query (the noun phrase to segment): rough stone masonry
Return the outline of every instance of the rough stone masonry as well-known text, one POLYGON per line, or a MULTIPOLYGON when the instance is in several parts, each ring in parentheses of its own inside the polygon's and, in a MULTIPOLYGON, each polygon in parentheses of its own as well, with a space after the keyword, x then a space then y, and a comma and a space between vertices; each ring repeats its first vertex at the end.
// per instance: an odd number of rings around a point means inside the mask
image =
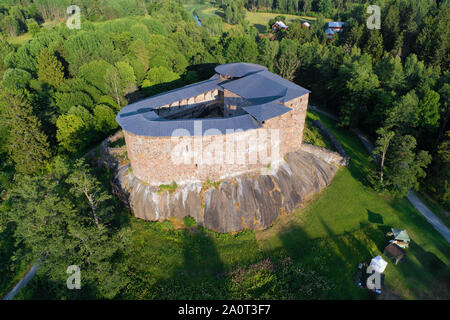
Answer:
POLYGON ((129 204, 135 216, 148 220, 162 220, 172 217, 182 218, 190 215, 201 225, 219 232, 231 232, 245 229, 266 228, 281 214, 290 212, 329 184, 342 160, 339 155, 324 149, 302 146, 302 139, 308 101, 309 91, 268 71, 265 67, 247 63, 232 63, 215 67, 217 74, 208 80, 160 94, 126 106, 119 113, 116 118, 123 130, 129 161, 117 162, 113 187, 118 196, 129 204), (245 144, 243 149, 232 149, 240 161, 226 161, 220 157, 219 161, 207 162, 198 159, 199 151, 192 146, 202 145, 200 156, 207 149, 216 161, 230 138, 237 146, 245 144), (177 183, 176 190, 161 190, 160 185, 177 183), (174 149, 183 155, 184 162, 173 158, 174 149), (257 152, 258 161, 249 161, 256 158, 252 152, 257 152), (271 155, 260 160, 261 153, 271 155))

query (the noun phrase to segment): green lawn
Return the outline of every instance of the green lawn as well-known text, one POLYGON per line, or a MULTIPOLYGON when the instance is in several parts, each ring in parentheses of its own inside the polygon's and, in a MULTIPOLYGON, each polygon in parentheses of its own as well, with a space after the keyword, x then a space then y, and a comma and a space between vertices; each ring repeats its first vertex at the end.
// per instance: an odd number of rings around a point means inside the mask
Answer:
POLYGON ((306 119, 305 126, 303 134, 303 142, 306 143, 314 145, 319 147, 328 149, 334 151, 335 151, 333 146, 330 141, 323 136, 319 131, 317 127, 313 125, 313 121, 317 119, 318 119, 318 117, 310 113, 308 113, 306 119))
POLYGON ((19 46, 32 39, 32 35, 31 34, 27 32, 19 36, 12 37, 8 37, 7 40, 10 44, 14 45, 19 46))

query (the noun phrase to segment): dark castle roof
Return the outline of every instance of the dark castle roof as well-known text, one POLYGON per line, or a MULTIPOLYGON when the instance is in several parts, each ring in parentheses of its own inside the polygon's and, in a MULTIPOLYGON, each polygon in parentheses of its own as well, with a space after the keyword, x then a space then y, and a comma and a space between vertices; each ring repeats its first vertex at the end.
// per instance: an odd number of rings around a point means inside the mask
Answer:
POLYGON ((123 129, 136 135, 162 137, 162 136, 207 135, 225 134, 227 130, 247 130, 260 128, 263 121, 279 116, 291 110, 283 104, 288 101, 311 92, 270 72, 263 66, 247 63, 229 63, 231 64, 220 65, 215 68, 216 72, 235 79, 223 81, 216 75, 207 80, 153 96, 122 108, 115 119, 123 129), (190 98, 216 89, 221 90, 226 89, 250 101, 252 105, 241 108, 248 114, 219 118, 191 119, 183 119, 167 120, 160 117, 153 110, 159 107, 190 98), (213 133, 212 129, 216 129, 213 133))
POLYGON ((238 78, 243 77, 256 72, 267 70, 267 68, 263 66, 255 64, 249 63, 230 63, 226 64, 220 65, 215 68, 215 71, 219 74, 230 77, 234 78, 238 78))
POLYGON ((258 103, 262 103, 277 100, 283 103, 303 95, 310 92, 306 89, 295 84, 266 70, 257 72, 236 80, 231 81, 221 84, 221 87, 233 92, 250 101, 258 101, 258 103))
POLYGON ((268 103, 260 105, 253 105, 241 108, 245 110, 245 111, 253 117, 260 122, 266 121, 267 120, 281 115, 290 111, 291 109, 282 104, 276 103, 268 103))

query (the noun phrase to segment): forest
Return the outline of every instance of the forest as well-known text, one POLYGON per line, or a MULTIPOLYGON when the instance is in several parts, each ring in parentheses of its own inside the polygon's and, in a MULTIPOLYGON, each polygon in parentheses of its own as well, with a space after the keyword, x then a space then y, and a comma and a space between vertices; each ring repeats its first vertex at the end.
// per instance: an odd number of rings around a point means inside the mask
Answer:
POLYGON ((371 30, 366 27, 368 1, 346 0, 225 0, 212 2, 224 13, 204 20, 200 28, 179 0, 0 0, 0 189, 0 277, 11 277, 31 261, 42 260, 42 272, 47 272, 45 287, 56 297, 67 295, 56 283, 58 279, 64 279, 67 261, 82 261, 86 283, 96 284, 89 293, 71 292, 70 298, 97 297, 116 298, 128 281, 122 279, 126 265, 126 249, 132 238, 132 230, 124 221, 123 206, 110 192, 108 170, 92 168, 83 156, 119 129, 115 115, 125 105, 151 95, 205 79, 212 75, 216 64, 244 61, 264 65, 271 71, 312 91, 310 102, 338 116, 340 128, 358 128, 376 142, 375 154, 382 160, 367 176, 372 188, 380 193, 402 198, 409 189, 419 190, 444 207, 450 208, 450 73, 450 47, 449 40, 450 0, 382 0, 373 2, 381 7, 381 30, 371 30), (318 18, 310 28, 304 28, 300 21, 290 23, 288 29, 276 31, 272 38, 262 35, 244 19, 246 10, 272 12, 279 14, 302 14, 318 18), (81 8, 81 30, 66 27, 67 7, 74 4, 81 8), (346 23, 345 29, 330 40, 325 35, 325 17, 346 23), (21 42, 11 41, 24 36, 30 37, 21 42), (234 26, 226 29, 224 22, 234 26))

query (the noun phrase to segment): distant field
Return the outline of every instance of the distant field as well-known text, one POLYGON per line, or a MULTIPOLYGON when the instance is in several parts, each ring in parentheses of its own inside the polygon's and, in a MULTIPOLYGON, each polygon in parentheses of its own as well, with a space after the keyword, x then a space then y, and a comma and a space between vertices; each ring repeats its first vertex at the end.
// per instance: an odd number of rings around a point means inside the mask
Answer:
POLYGON ((21 45, 27 41, 32 39, 32 35, 30 33, 26 33, 19 36, 11 37, 6 38, 8 39, 6 40, 13 45, 21 45))
MULTIPOLYGON (((10 44, 15 45, 21 45, 30 40, 33 38, 31 34, 31 33, 28 32, 21 35, 13 37, 7 37, 7 40, 10 44)), ((49 29, 53 28, 59 24, 64 22, 64 20, 60 20, 62 21, 50 21, 46 22, 41 25, 41 28, 48 29, 49 29)))
POLYGON ((314 17, 302 16, 286 14, 275 13, 259 12, 253 12, 247 11, 246 14, 246 20, 247 20, 253 24, 267 24, 270 19, 274 18, 279 15, 285 16, 287 20, 285 22, 289 23, 290 22, 300 19, 300 20, 305 21, 311 22, 316 20, 316 18, 314 17))
MULTIPOLYGON (((250 22, 250 24, 254 26, 262 33, 266 31, 266 25, 268 24, 269 20, 274 18, 279 15, 282 15, 286 17, 286 23, 290 23, 296 20, 306 21, 312 23, 317 19, 315 17, 305 16, 301 16, 288 14, 284 14, 265 12, 253 12, 247 11, 246 14, 245 19, 250 22)), ((202 20, 217 15, 222 16, 223 13, 222 10, 216 7, 209 3, 207 4, 202 4, 195 0, 191 0, 183 5, 186 10, 191 13, 196 10, 201 21, 202 20)), ((225 23, 226 27, 225 29, 229 29, 230 26, 225 23)), ((331 21, 331 19, 326 19, 326 21, 331 21)))
MULTIPOLYGON (((261 32, 263 32, 266 30, 265 28, 269 21, 269 20, 274 18, 279 15, 285 16, 286 20, 285 23, 290 23, 296 20, 301 20, 299 21, 305 22, 314 23, 316 19, 315 17, 286 14, 275 13, 263 12, 252 12, 246 11, 246 19, 253 25, 261 32)), ((324 19, 327 21, 331 21, 331 19, 324 19)))

